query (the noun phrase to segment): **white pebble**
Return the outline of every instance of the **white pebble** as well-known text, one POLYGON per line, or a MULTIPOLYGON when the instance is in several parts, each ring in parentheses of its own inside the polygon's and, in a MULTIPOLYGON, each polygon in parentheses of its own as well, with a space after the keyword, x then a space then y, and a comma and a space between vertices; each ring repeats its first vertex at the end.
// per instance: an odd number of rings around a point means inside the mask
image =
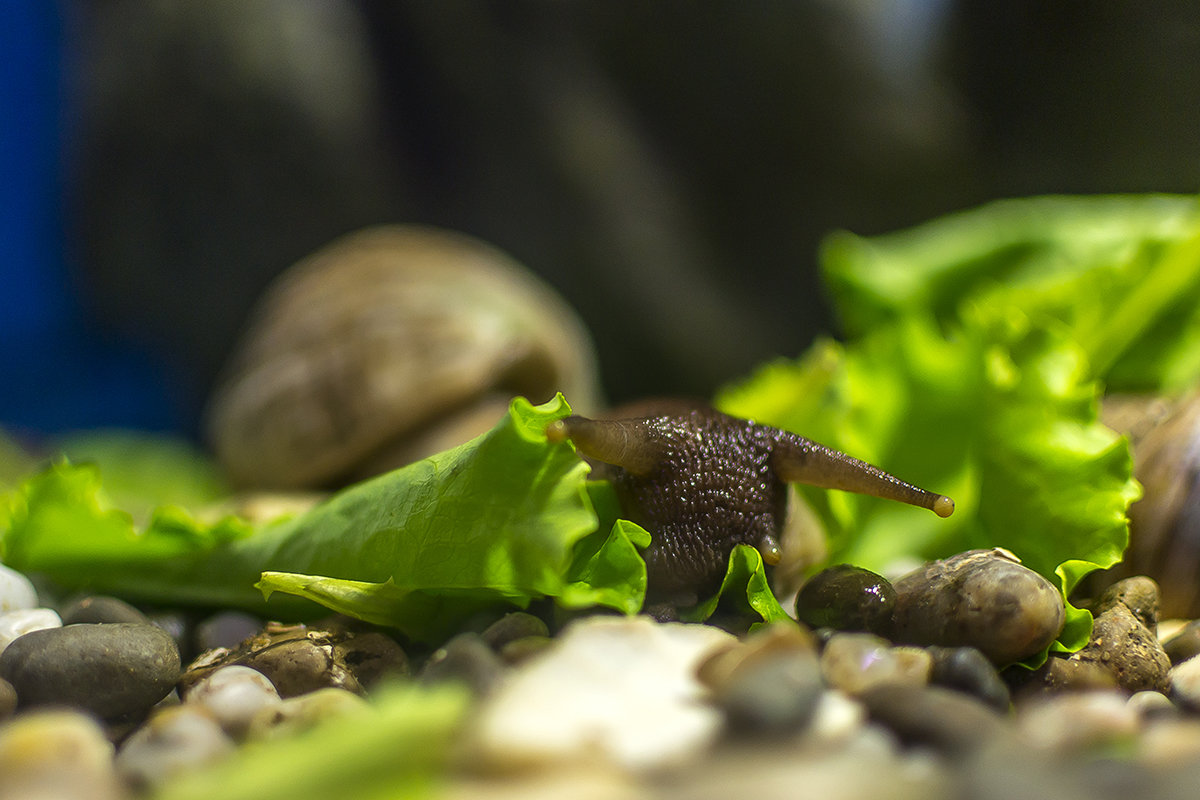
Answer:
POLYGON ((0 653, 15 639, 27 633, 38 630, 62 627, 62 620, 54 610, 46 608, 29 608, 6 612, 0 615, 0 653))
POLYGON ((704 700, 704 691, 695 674, 697 665, 716 648, 733 643, 731 635, 707 625, 658 624, 646 618, 595 617, 573 623, 542 653, 522 664, 486 700, 476 727, 484 760, 505 767, 603 759, 627 769, 639 770, 678 764, 693 757, 716 738, 722 722, 718 711, 704 700))
POLYGON ((1094 748, 1134 741, 1140 728, 1140 716, 1136 706, 1130 705, 1124 695, 1117 692, 1100 690, 1056 695, 1021 707, 1017 715, 1017 729, 1023 740, 1037 747, 1063 754, 1075 753, 1094 748))
POLYGON ((1200 656, 1194 657, 1174 666, 1169 672, 1170 692, 1170 697, 1178 705, 1193 712, 1200 711, 1200 656))
POLYGON ((220 760, 235 750, 236 746, 210 711, 199 703, 168 707, 156 714, 128 738, 117 755, 115 764, 119 774, 134 787, 140 790, 150 789, 177 775, 220 760))
POLYGON ((36 608, 39 604, 38 598, 34 586, 26 576, 0 563, 0 615, 11 611, 36 608))
POLYGON ((928 683, 932 668, 932 658, 925 650, 909 647, 893 647, 885 640, 871 634, 859 633, 839 633, 831 638, 822 652, 820 662, 822 674, 828 686, 838 689, 852 696, 860 695, 872 688, 883 685, 923 686, 928 683))
POLYGON ((235 738, 243 736, 255 714, 261 709, 282 702, 272 682, 260 672, 247 666, 233 665, 218 669, 196 684, 185 696, 185 704, 194 703, 204 706, 211 712, 225 731, 235 738))

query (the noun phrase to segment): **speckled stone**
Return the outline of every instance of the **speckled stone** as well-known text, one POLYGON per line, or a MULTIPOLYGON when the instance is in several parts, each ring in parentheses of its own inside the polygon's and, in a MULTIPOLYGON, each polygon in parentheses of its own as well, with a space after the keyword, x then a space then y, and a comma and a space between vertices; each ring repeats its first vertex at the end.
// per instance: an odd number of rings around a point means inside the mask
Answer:
POLYGON ((82 598, 70 604, 62 611, 62 625, 90 623, 148 623, 149 619, 141 611, 124 601, 110 596, 97 595, 82 598))
POLYGON ((195 704, 208 710, 227 733, 238 740, 244 736, 253 718, 261 709, 277 705, 281 702, 279 694, 269 679, 259 671, 237 664, 219 668, 191 687, 184 695, 184 704, 195 704))
POLYGON ((1065 615, 1061 594, 1049 581, 1021 564, 1011 553, 998 549, 968 551, 944 560, 932 562, 893 583, 897 594, 893 631, 894 641, 920 645, 969 646, 977 648, 995 664, 1003 666, 1039 652, 1054 640, 1063 627, 1065 615))
POLYGON ((932 669, 932 657, 926 652, 917 648, 891 646, 889 642, 872 634, 858 633, 842 633, 831 638, 821 653, 820 663, 821 671, 827 685, 855 696, 879 685, 897 685, 922 686, 928 683, 932 669))
POLYGON ((214 715, 203 706, 194 703, 169 707, 157 712, 124 741, 116 757, 116 770, 132 787, 140 791, 150 790, 179 775, 219 761, 233 753, 236 747, 233 741, 223 730, 214 715))
POLYGON ((15 640, 0 656, 0 675, 11 683, 16 690, 21 708, 53 704, 64 704, 89 711, 104 719, 141 715, 170 692, 180 675, 179 654, 173 639, 155 625, 116 623, 112 624, 84 624, 34 631, 15 640))
POLYGON ((1068 657, 1069 661, 1095 665, 1110 672, 1120 688, 1133 692, 1146 690, 1167 691, 1170 661, 1153 632, 1144 625, 1142 619, 1122 603, 1114 602, 1106 607, 1095 619, 1089 642, 1084 648, 1068 657))
POLYGON ((27 633, 34 631, 62 627, 62 621, 56 612, 48 608, 29 608, 7 612, 0 615, 0 652, 7 648, 14 640, 27 633))
POLYGON ((1156 633, 1159 615, 1160 599, 1160 591, 1157 583, 1147 576, 1135 576, 1123 579, 1113 584, 1105 590, 1095 604, 1093 611, 1098 616, 1117 605, 1125 606, 1149 632, 1156 633))
POLYGON ((81 797, 90 800, 117 800, 124 795, 113 764, 113 747, 96 721, 83 713, 64 710, 39 710, 18 716, 0 728, 0 800, 74 800, 81 797))
POLYGON ((39 604, 37 593, 31 581, 23 574, 5 565, 0 564, 0 614, 18 610, 37 608, 39 604))

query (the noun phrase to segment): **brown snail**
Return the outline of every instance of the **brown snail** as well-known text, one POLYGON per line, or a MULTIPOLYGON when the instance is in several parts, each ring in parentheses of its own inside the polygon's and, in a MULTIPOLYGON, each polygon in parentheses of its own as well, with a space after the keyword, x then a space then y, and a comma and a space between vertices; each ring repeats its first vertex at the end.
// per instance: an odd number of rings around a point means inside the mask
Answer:
POLYGON ((561 390, 581 409, 599 405, 595 361, 589 335, 568 305, 550 288, 502 252, 470 236, 415 224, 372 227, 344 236, 294 265, 269 288, 211 400, 208 421, 209 437, 220 462, 237 485, 263 489, 327 488, 381 472, 465 441, 493 426, 515 394, 541 403, 561 390))
POLYGON ((779 536, 785 517, 786 484, 793 482, 866 494, 926 508, 945 518, 953 512, 954 501, 903 481, 874 466, 790 432, 723 414, 710 408, 673 404, 636 417, 595 420, 573 415, 551 425, 546 432, 552 441, 571 440, 600 476, 612 481, 625 515, 650 531, 654 540, 644 553, 648 576, 647 604, 689 606, 716 588, 724 573, 730 552, 740 543, 758 548, 767 564, 779 562, 779 536))
POLYGON ((1192 619, 1200 615, 1200 393, 1181 398, 1119 395, 1105 398, 1102 417, 1107 425, 1129 436, 1133 448, 1135 476, 1143 486, 1143 497, 1130 507, 1130 543, 1122 563, 1109 576, 1146 575, 1157 581, 1161 591, 1161 616, 1192 619))

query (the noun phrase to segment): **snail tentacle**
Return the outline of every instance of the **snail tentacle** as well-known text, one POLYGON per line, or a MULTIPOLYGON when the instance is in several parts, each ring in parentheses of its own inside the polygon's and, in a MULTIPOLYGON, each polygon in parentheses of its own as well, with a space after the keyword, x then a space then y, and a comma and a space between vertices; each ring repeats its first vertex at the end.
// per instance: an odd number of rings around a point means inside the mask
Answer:
POLYGON ((803 483, 821 488, 844 490, 900 502, 929 509, 940 517, 948 517, 954 512, 954 501, 947 496, 931 492, 904 481, 873 465, 795 434, 781 432, 772 452, 772 466, 779 479, 789 483, 803 483))

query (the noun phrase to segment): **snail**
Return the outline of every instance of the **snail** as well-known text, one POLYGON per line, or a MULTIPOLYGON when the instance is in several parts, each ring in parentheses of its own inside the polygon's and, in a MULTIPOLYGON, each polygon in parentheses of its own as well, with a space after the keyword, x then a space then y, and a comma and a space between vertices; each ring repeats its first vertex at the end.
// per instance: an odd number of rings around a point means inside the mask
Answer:
POLYGON ((1115 395, 1104 398, 1101 418, 1109 426, 1131 438, 1136 479, 1143 485, 1143 496, 1129 508, 1130 541, 1122 563, 1108 573, 1106 579, 1146 574, 1161 586, 1161 617, 1194 619, 1200 615, 1200 393, 1181 398, 1167 398, 1159 396, 1115 395))
POLYGON ((643 554, 647 567, 647 606, 686 607, 716 590, 724 574, 730 552, 740 543, 756 547, 768 565, 780 561, 779 534, 784 522, 788 483, 799 483, 866 494, 923 507, 945 518, 955 510, 953 500, 902 481, 874 466, 790 432, 724 414, 708 407, 675 402, 648 409, 644 415, 603 419, 569 416, 546 428, 550 441, 570 440, 599 476, 612 482, 625 515, 651 532, 653 541, 643 554))
POLYGON ((463 442, 491 428, 516 394, 541 402, 561 390, 582 410, 599 406, 595 360, 589 336, 575 314, 555 292, 503 252, 463 234, 416 224, 372 227, 344 236, 292 266, 268 289, 209 403, 208 435, 220 463, 235 484, 243 488, 286 490, 331 488, 402 465, 463 442))

